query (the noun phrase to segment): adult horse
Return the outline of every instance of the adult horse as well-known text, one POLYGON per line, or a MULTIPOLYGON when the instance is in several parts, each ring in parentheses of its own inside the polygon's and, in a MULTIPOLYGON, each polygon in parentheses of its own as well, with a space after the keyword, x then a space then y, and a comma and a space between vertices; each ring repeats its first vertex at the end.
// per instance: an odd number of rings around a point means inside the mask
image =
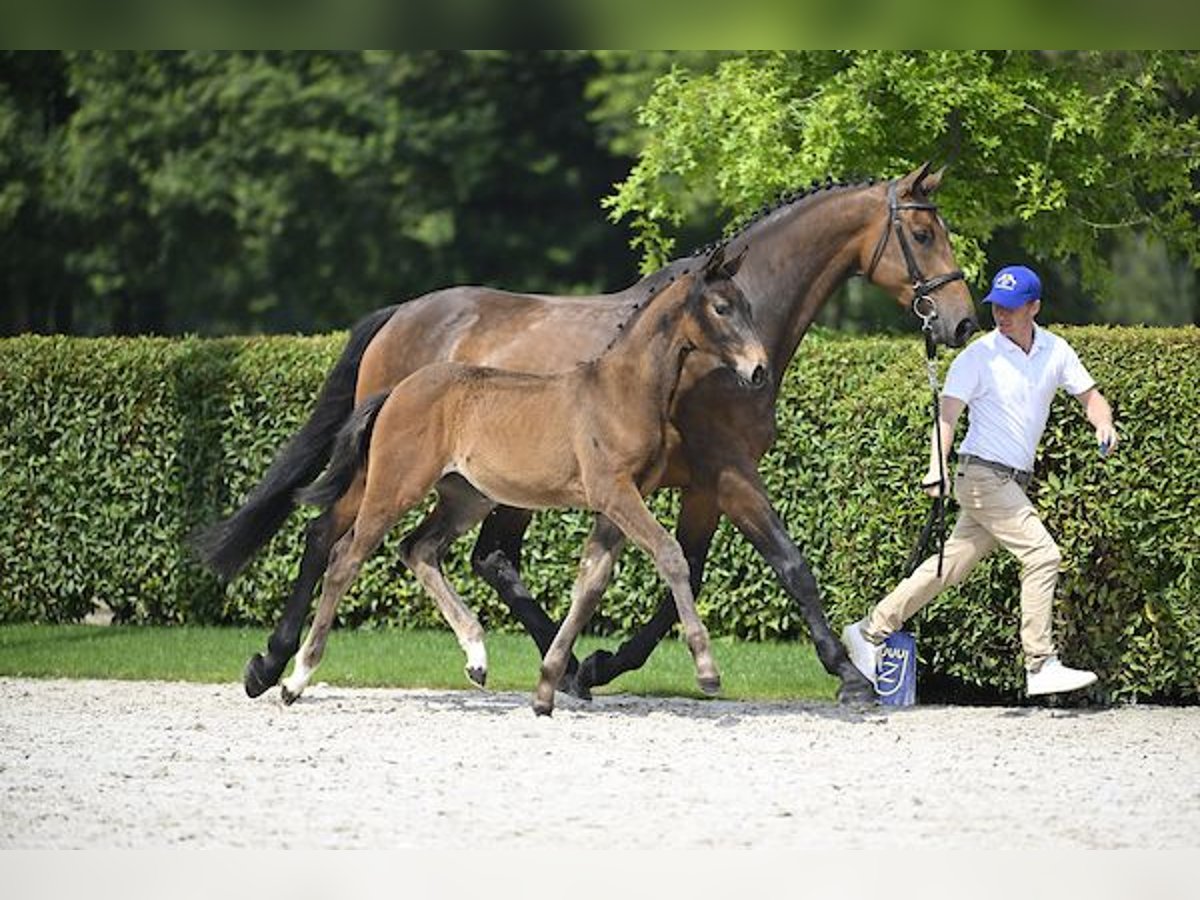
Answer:
MULTIPOLYGON (((774 406, 784 370, 826 299, 851 276, 861 274, 920 315, 935 342, 960 347, 978 327, 972 302, 935 205, 929 199, 943 177, 925 165, 894 181, 816 186, 763 211, 724 243, 730 258, 746 252, 736 281, 749 299, 771 362, 772 384, 749 400, 724 374, 695 359, 685 367, 672 416, 674 428, 663 485, 682 489, 677 535, 689 563, 693 590, 698 591, 709 546, 721 515, 727 515, 771 566, 787 594, 798 604, 824 668, 840 679, 839 698, 850 701, 874 699, 873 688, 854 667, 826 621, 813 575, 768 498, 756 466, 775 438, 774 406)), ((423 366, 442 359, 530 372, 557 372, 600 354, 637 302, 695 261, 678 259, 620 292, 590 297, 560 297, 509 293, 482 287, 451 287, 376 312, 356 325, 306 424, 279 452, 262 480, 238 510, 200 535, 196 546, 202 558, 220 575, 231 578, 282 524, 295 507, 294 492, 317 478, 327 461, 335 435, 358 401, 393 386, 423 366)), ((520 547, 531 513, 500 506, 484 521, 472 555, 473 569, 499 593, 545 654, 557 629, 519 579, 520 547)), ((334 535, 328 513, 309 524, 300 572, 264 655, 255 653, 245 669, 245 689, 253 697, 275 684, 298 647, 315 586, 327 564, 334 535)), ((577 669, 572 658, 573 689, 582 694, 641 664, 675 621, 674 604, 667 598, 647 625, 613 655, 600 650, 577 669)), ((435 509, 419 529, 423 540, 450 542, 455 526, 435 509)))

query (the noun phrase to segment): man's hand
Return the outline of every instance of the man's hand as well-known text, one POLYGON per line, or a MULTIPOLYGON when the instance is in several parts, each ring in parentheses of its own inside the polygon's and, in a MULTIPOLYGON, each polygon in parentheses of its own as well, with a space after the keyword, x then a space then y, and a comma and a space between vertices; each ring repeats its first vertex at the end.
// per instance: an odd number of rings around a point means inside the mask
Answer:
POLYGON ((934 498, 945 497, 949 495, 948 486, 945 481, 939 481, 939 473, 935 470, 930 470, 925 476, 921 483, 921 488, 929 497, 934 498))
POLYGON ((1097 426, 1095 433, 1102 457, 1108 457, 1116 447, 1119 441, 1119 438, 1114 426, 1109 422, 1097 426))

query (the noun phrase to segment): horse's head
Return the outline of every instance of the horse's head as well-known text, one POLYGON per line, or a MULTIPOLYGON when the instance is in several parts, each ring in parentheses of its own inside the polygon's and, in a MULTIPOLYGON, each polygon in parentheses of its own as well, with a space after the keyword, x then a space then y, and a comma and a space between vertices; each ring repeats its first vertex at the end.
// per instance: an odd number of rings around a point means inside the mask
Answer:
POLYGON ((746 384, 756 389, 767 385, 770 375, 768 355, 753 320, 751 305, 734 280, 745 254, 745 249, 733 259, 727 259, 722 245, 708 257, 701 272, 695 277, 688 296, 685 326, 689 342, 694 348, 717 358, 725 365, 733 369, 746 384))
POLYGON ((944 169, 931 173, 929 163, 905 176, 877 187, 879 206, 878 222, 869 229, 862 243, 861 267, 867 278, 893 295, 903 305, 913 311, 936 342, 953 347, 962 346, 979 327, 970 292, 957 265, 946 227, 930 197, 940 184, 944 169))

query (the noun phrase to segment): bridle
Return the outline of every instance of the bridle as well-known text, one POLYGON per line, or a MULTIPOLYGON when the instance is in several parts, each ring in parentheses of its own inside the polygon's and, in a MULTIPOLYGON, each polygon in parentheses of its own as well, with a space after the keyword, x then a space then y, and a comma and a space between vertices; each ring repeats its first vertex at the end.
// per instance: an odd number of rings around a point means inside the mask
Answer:
MULTIPOLYGON (((949 232, 934 203, 899 202, 897 196, 897 182, 891 181, 887 191, 889 221, 876 245, 865 276, 870 281, 886 247, 890 234, 894 231, 907 267, 914 294, 911 308, 920 321, 925 340, 927 373, 932 395, 932 414, 936 445, 941 446, 940 400, 936 366, 936 346, 933 336, 933 323, 939 317, 933 293, 948 283, 965 279, 962 270, 954 270, 928 279, 923 275, 905 233, 900 216, 902 210, 926 210, 935 213, 944 231, 949 232)), ((945 498, 946 475, 940 450, 938 456, 940 489, 907 564, 905 578, 913 573, 928 552, 930 541, 938 543, 937 577, 942 578, 945 540, 945 498)))
POLYGON ((948 232, 935 204, 914 202, 899 203, 897 196, 897 181, 888 183, 887 195, 889 214, 888 226, 882 231, 865 274, 867 281, 871 280, 886 248, 890 235, 894 231, 905 261, 914 294, 911 306, 913 312, 920 320, 928 343, 932 340, 932 324, 938 317, 936 302, 931 294, 947 284, 959 280, 964 280, 964 273, 960 270, 955 270, 927 279, 921 271, 904 230, 900 214, 903 210, 927 210, 937 215, 944 231, 948 232))

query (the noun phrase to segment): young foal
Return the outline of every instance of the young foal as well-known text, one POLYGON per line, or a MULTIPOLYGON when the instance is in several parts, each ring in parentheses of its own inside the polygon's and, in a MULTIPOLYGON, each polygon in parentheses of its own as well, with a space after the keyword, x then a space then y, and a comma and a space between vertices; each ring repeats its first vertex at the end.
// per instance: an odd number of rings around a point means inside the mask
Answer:
MULTIPOLYGON (((672 590, 702 690, 717 691, 720 678, 709 649, 707 633, 696 612, 687 563, 677 542, 652 516, 642 498, 656 487, 666 463, 666 425, 686 355, 695 350, 715 356, 755 389, 768 384, 767 354, 752 323, 750 306, 732 280, 742 257, 726 264, 720 250, 708 259, 701 274, 684 274, 638 309, 613 344, 597 359, 556 375, 532 375, 454 363, 439 363, 420 369, 392 390, 363 402, 341 433, 327 472, 300 498, 332 510, 339 534, 325 578, 319 607, 292 674, 282 686, 285 703, 298 698, 320 660, 336 606, 364 562, 399 518, 437 486, 440 497, 434 516, 455 522, 460 535, 499 503, 527 509, 567 507, 589 509, 599 514, 585 553, 571 609, 544 662, 534 708, 547 715, 574 639, 594 607, 594 548, 604 555, 625 536, 648 552, 672 590)), ((404 541, 403 559, 434 597, 467 654, 467 674, 479 684, 487 668, 480 624, 441 574, 442 543, 423 540, 420 529, 404 541)))

